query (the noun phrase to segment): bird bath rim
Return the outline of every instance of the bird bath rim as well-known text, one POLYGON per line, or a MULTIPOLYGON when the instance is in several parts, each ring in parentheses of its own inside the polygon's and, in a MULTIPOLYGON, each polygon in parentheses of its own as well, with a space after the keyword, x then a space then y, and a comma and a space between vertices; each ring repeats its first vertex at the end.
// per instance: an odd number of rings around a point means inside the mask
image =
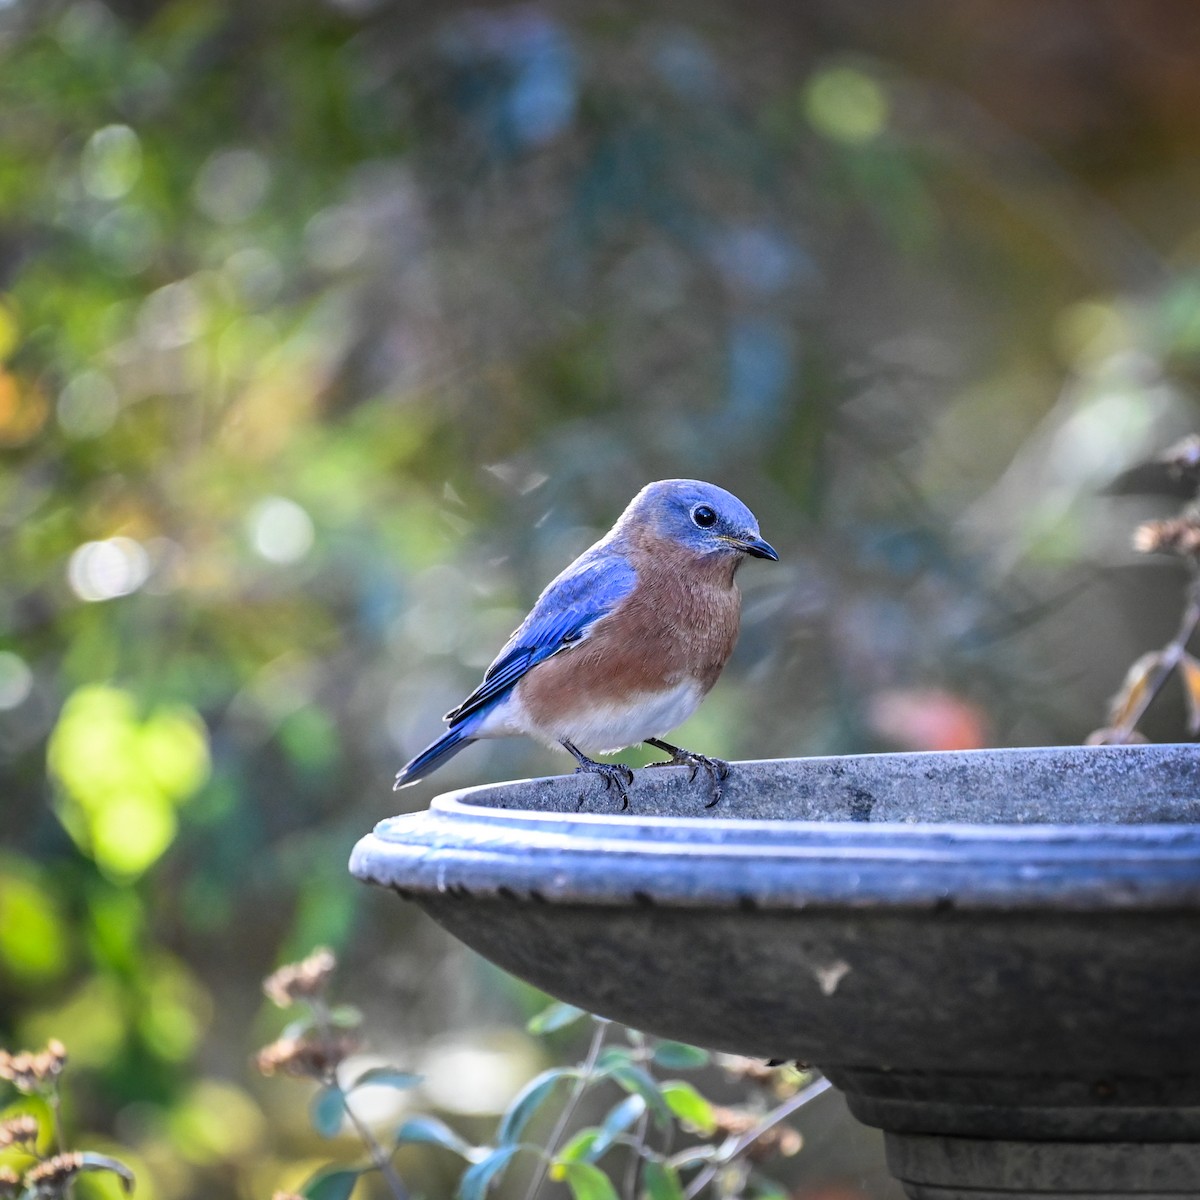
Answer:
POLYGON ((467 894, 555 903, 646 904, 749 908, 874 907, 1117 909, 1151 910, 1200 904, 1200 747, 1187 743, 1150 746, 1035 748, 766 760, 734 763, 723 808, 707 811, 685 768, 638 771, 627 813, 593 780, 553 777, 469 788, 437 797, 428 810, 385 819, 354 848, 352 874, 414 896, 467 894), (1021 773, 1033 775, 1035 787, 1053 786, 1065 814, 1090 820, 1052 821, 1053 801, 1004 786, 1021 773), (810 819, 738 813, 775 814, 806 806, 810 819), (923 806, 953 820, 917 820, 923 806), (581 799, 609 811, 573 811, 581 799))

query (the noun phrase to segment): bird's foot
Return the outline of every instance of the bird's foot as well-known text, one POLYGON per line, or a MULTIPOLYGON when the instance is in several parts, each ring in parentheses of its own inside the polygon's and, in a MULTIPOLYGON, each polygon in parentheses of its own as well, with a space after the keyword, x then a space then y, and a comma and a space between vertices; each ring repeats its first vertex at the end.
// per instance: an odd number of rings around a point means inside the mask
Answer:
POLYGON ((647 764, 651 767, 661 767, 682 765, 690 767, 689 782, 694 782, 699 770, 704 770, 711 782, 713 790, 712 799, 704 806, 710 808, 719 803, 723 794, 723 785, 730 772, 729 763, 723 760, 687 750, 656 739, 646 739, 647 743, 672 755, 668 761, 647 764))
POLYGON ((633 773, 631 769, 621 764, 591 762, 587 765, 580 764, 576 769, 574 774, 599 774, 607 791, 615 787, 622 802, 622 810, 629 809, 629 788, 633 781, 633 773))
POLYGON ((622 811, 629 808, 629 789, 634 779, 633 771, 623 764, 598 762, 589 758, 568 741, 563 740, 562 744, 579 762, 574 774, 596 774, 600 776, 607 792, 615 787, 620 798, 622 811))

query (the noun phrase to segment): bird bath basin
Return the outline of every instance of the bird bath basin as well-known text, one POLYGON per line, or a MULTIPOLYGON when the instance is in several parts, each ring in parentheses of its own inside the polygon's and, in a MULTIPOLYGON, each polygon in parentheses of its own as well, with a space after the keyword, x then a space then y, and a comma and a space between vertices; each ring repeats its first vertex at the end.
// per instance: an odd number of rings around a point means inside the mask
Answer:
POLYGON ((984 751, 735 763, 722 804, 706 811, 704 789, 682 769, 639 771, 625 814, 593 778, 561 777, 481 787, 438 798, 428 811, 385 820, 356 846, 350 868, 359 878, 393 888, 481 954, 557 997, 655 1034, 719 1050, 815 1063, 844 1092, 856 1117, 885 1131, 889 1164, 914 1200, 1018 1200, 1022 1197, 1200 1197, 1200 749, 1187 745, 984 751))

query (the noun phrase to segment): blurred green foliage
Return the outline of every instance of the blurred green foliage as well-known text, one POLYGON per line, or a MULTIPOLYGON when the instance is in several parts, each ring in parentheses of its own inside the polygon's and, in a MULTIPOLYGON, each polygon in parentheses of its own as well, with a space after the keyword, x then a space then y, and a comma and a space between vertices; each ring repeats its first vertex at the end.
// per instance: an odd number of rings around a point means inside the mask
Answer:
POLYGON ((440 1119, 417 1111, 390 1131, 363 1120, 364 1096, 382 1091, 392 1109, 407 1109, 408 1094, 425 1082, 422 1076, 391 1064, 353 1069, 346 1060, 362 1042, 357 1011, 341 1022, 328 994, 337 959, 323 946, 300 962, 284 965, 264 981, 265 994, 292 1017, 283 1036, 259 1051, 256 1065, 265 1076, 289 1076, 309 1083, 309 1117, 314 1131, 329 1140, 351 1130, 360 1142, 355 1163, 326 1163, 297 1185, 297 1193, 276 1193, 277 1200, 296 1195, 313 1200, 348 1200, 372 1180, 393 1200, 407 1200, 408 1190, 394 1162, 406 1149, 440 1147, 458 1159, 455 1200, 487 1200, 489 1193, 519 1184, 527 1200, 535 1200, 550 1181, 566 1184, 574 1200, 617 1200, 620 1195, 669 1200, 708 1196, 723 1200, 774 1200, 788 1193, 761 1165, 766 1159, 797 1155, 804 1140, 786 1121, 832 1086, 814 1071, 710 1052, 698 1047, 654 1038, 557 1001, 528 1020, 525 1032, 546 1037, 589 1020, 591 1029, 586 1052, 577 1064, 544 1069, 506 1100, 498 1124, 476 1145, 440 1119), (719 1065, 704 1083, 734 1083, 737 1107, 716 1106, 691 1080, 661 1078, 660 1071, 696 1070, 719 1065))
POLYGON ((746 499, 785 562, 745 574, 746 620, 736 661, 681 739, 727 757, 1083 739, 1130 660, 1174 622, 1172 589, 1128 567, 1127 533, 1153 502, 1099 495, 1124 468, 1193 426, 1200 345, 1197 26, 1186 5, 866 4, 412 6, 393 0, 0 0, 0 1043, 66 1040, 81 1071, 70 1122, 125 1145, 143 1197, 263 1196, 288 1162, 316 1155, 302 1112, 280 1107, 247 1077, 247 1054, 270 1030, 256 980, 320 940, 340 946, 397 1040, 475 1054, 476 1102, 540 1061, 520 1035, 486 1033, 536 1002, 383 898, 362 893, 345 878, 345 853, 370 822, 445 787, 571 765, 517 742, 473 746, 424 789, 392 796, 391 776, 470 687, 543 583, 600 532, 649 478, 710 477, 746 499))
POLYGON ((64 704, 47 747, 47 766, 63 793, 56 812, 70 836, 104 873, 119 880, 135 878, 152 865, 172 843, 178 827, 174 808, 194 794, 210 773, 206 730, 194 710, 181 706, 173 710, 157 709, 141 720, 134 695, 111 687, 92 685, 77 689, 64 704))

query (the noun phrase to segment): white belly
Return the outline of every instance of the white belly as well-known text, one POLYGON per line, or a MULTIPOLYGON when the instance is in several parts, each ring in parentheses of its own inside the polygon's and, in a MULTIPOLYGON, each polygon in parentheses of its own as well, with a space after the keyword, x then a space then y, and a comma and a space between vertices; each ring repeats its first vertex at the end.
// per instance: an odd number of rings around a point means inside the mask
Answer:
POLYGON ((635 696, 626 701, 593 707, 587 710, 565 713, 551 722, 535 724, 514 693, 493 711, 475 736, 489 737, 525 734, 550 745, 558 745, 564 740, 570 741, 585 754, 611 753, 653 737, 660 737, 680 725, 695 711, 702 697, 700 686, 692 681, 685 681, 664 692, 635 696))

